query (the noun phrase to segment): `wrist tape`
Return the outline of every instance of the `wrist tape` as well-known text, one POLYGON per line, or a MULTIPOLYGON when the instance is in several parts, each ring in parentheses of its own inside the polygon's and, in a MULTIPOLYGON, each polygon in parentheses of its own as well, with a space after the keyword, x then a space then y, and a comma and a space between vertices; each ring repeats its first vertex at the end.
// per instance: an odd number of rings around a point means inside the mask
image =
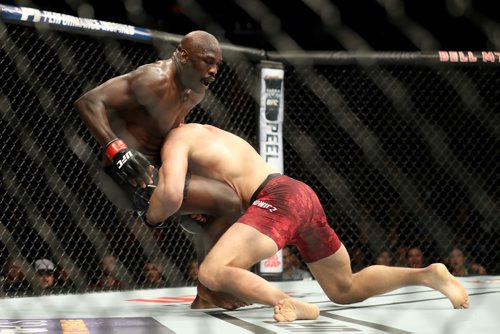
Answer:
POLYGON ((109 160, 112 160, 115 155, 120 151, 129 147, 123 141, 119 139, 114 139, 116 140, 111 141, 106 147, 105 153, 109 160))

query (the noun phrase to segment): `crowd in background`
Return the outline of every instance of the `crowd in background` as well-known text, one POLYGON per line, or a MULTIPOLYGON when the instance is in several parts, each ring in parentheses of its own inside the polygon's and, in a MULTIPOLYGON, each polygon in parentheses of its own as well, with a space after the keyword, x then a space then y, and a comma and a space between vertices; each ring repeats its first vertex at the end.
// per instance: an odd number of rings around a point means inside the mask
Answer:
MULTIPOLYGON (((37 259, 33 264, 34 275, 31 281, 26 278, 21 259, 15 257, 11 257, 4 263, 0 283, 2 296, 24 296, 76 292, 75 286, 70 277, 66 268, 55 265, 51 259, 37 259)), ((394 250, 389 248, 383 249, 374 256, 372 261, 368 261, 363 249, 356 247, 350 250, 352 270, 356 272, 371 264, 380 265, 420 268, 426 266, 430 262, 425 253, 419 246, 401 246, 394 250)), ((99 291, 120 290, 125 288, 118 269, 117 263, 118 259, 116 255, 109 254, 100 258, 100 263, 87 287, 91 291, 99 291)), ((469 257, 460 247, 452 247, 446 258, 441 260, 455 276, 470 276, 487 274, 487 269, 473 258, 469 257)), ((288 281, 293 280, 309 280, 313 279, 295 247, 287 245, 283 250, 283 273, 277 277, 272 280, 288 281)), ((143 262, 141 279, 137 282, 137 287, 145 289, 167 287, 168 283, 165 279, 161 264, 157 261, 150 261, 143 262)), ((196 285, 199 264, 197 258, 189 258, 185 266, 185 277, 186 285, 196 285)))
MULTIPOLYGON (((33 279, 29 281, 22 269, 23 266, 21 258, 11 257, 5 262, 0 279, 0 283, 1 291, 4 296, 20 296, 39 295, 61 293, 69 293, 76 292, 76 288, 74 283, 71 279, 67 269, 61 266, 57 266, 49 259, 39 259, 34 262, 33 267, 34 272, 33 279)), ((125 286, 121 278, 117 263, 118 259, 115 255, 109 254, 102 257, 99 266, 93 274, 89 276, 94 278, 89 282, 87 287, 89 291, 104 290, 122 290, 125 286)), ((143 264, 142 271, 142 276, 139 282, 137 282, 138 286, 145 289, 167 287, 166 280, 164 279, 161 265, 155 261, 147 261, 143 264)))
MULTIPOLYGON (((89 270, 85 270, 85 281, 74 282, 70 266, 61 264, 47 252, 40 253, 45 255, 32 259, 33 263, 27 263, 29 258, 8 257, 4 258, 0 275, 0 296, 22 296, 77 292, 159 288, 174 286, 169 278, 172 264, 163 263, 161 258, 149 259, 144 257, 139 249, 144 246, 138 243, 136 232, 141 223, 135 218, 122 229, 111 228, 107 235, 110 246, 113 251, 95 258, 89 270), (123 273, 131 270, 130 274, 123 273)), ((436 245, 436 237, 417 230, 409 230, 399 206, 393 206, 390 211, 394 219, 379 225, 384 233, 381 238, 382 248, 375 249, 374 243, 370 236, 374 229, 370 226, 360 226, 350 234, 343 230, 340 234, 350 255, 352 272, 357 272, 370 265, 381 265, 420 268, 434 262, 441 262, 446 264, 454 276, 472 276, 498 272, 495 255, 485 257, 481 251, 482 244, 471 237, 468 228, 473 225, 465 210, 460 210, 455 219, 457 227, 452 238, 446 239, 444 245, 436 245)), ((151 229, 155 244, 160 245, 159 252, 176 255, 168 257, 184 276, 179 280, 185 285, 196 285, 199 264, 194 249, 188 249, 180 253, 177 248, 179 244, 190 245, 189 239, 182 233, 175 232, 174 229, 151 229), (171 240, 176 240, 178 245, 173 244, 171 240)), ((284 248, 282 254, 283 271, 281 275, 263 276, 269 279, 285 281, 294 280, 309 280, 313 279, 297 249, 289 245, 284 248)), ((78 263, 81 267, 88 266, 91 261, 87 258, 78 263)), ((340 224, 342 217, 337 217, 336 223, 340 224)), ((252 269, 258 273, 257 266, 252 269)))

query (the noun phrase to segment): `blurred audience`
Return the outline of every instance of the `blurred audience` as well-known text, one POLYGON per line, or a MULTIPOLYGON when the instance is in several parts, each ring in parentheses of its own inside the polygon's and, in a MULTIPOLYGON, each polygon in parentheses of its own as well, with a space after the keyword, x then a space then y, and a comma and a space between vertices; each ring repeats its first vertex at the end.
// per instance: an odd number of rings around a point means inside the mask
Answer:
POLYGON ((40 259, 35 261, 34 265, 35 273, 33 281, 33 289, 36 294, 41 294, 60 293, 61 291, 60 287, 56 285, 55 268, 56 268, 54 264, 51 260, 47 259, 40 259))
MULTIPOLYGON (((354 273, 363 269, 371 262, 377 265, 423 268, 427 265, 427 260, 434 262, 442 255, 433 250, 435 241, 430 234, 426 239, 415 234, 413 229, 401 223, 405 217, 401 216, 399 205, 392 208, 396 217, 384 226, 387 231, 383 248, 373 257, 368 257, 369 231, 360 228, 360 238, 368 241, 356 243, 349 248, 351 259, 351 266, 354 273), (418 241, 418 246, 408 247, 405 241, 415 245, 414 241, 409 241, 410 237, 418 241)), ((30 281, 32 272, 27 273, 30 279, 27 279, 22 269, 22 259, 10 256, 3 265, 0 280, 0 295, 5 296, 25 296, 33 294, 44 294, 76 291, 67 268, 57 266, 48 258, 40 258, 34 262, 34 270, 35 274, 30 281)), ((490 251, 479 248, 478 242, 471 238, 466 243, 464 238, 454 242, 461 247, 454 247, 447 255, 444 260, 452 274, 456 276, 484 275, 488 273, 485 267, 465 251, 474 249, 474 254, 478 259, 486 259, 484 254, 490 254, 490 251)), ((100 272, 95 274, 95 279, 88 287, 104 290, 116 290, 124 287, 117 275, 118 261, 115 255, 104 255, 101 260, 99 266, 100 272)), ((283 250, 283 271, 280 278, 284 281, 313 279, 311 275, 301 260, 300 256, 294 247, 286 246, 283 250)), ((160 262, 152 261, 147 261, 142 268, 142 278, 137 287, 142 288, 159 288, 167 285, 160 262)), ((471 225, 464 223, 472 220, 470 210, 463 209, 458 212, 459 222, 454 228, 459 238, 462 234, 469 237, 468 229, 471 225)), ((199 263, 196 258, 192 258, 187 265, 185 273, 188 283, 193 285, 197 284, 199 263)), ((495 273, 495 260, 488 259, 488 271, 495 273)), ((164 231, 158 230, 158 240, 166 239, 164 231)), ((126 242, 133 243, 137 240, 131 239, 126 242)))
POLYGON ((404 267, 408 267, 407 254, 410 248, 404 245, 399 245, 395 250, 394 255, 395 253, 394 266, 404 267))
POLYGON ((143 268, 143 279, 141 288, 155 288, 164 287, 166 282, 162 274, 162 270, 161 266, 157 263, 153 261, 147 261, 143 268))
POLYGON ((32 292, 32 288, 30 282, 26 278, 22 270, 22 260, 18 258, 14 257, 9 257, 3 267, 3 276, 0 282, 1 288, 2 293, 7 296, 11 296, 31 294, 32 292))
POLYGON ((70 276, 70 270, 67 268, 63 266, 58 265, 55 271, 56 283, 60 288, 66 292, 73 292, 77 289, 73 281, 70 276))
POLYGON ((392 266, 393 264, 393 259, 392 255, 390 251, 386 249, 383 249, 378 253, 373 262, 373 264, 378 265, 392 266))
POLYGON ((187 268, 187 278, 188 282, 192 284, 196 284, 198 281, 199 262, 198 259, 194 258, 192 258, 189 262, 187 268))
POLYGON ((361 270, 367 266, 366 256, 364 251, 361 247, 355 246, 349 250, 351 261, 351 268, 353 273, 357 272, 361 270))
POLYGON ((406 256, 407 263, 407 267, 416 268, 422 268, 426 266, 425 263, 425 259, 422 251, 419 247, 415 246, 408 248, 408 250, 406 256))
POLYGON ((92 288, 106 290, 117 290, 121 289, 122 285, 121 280, 116 277, 116 264, 117 260, 116 256, 112 255, 106 255, 102 257, 99 267, 101 272, 100 275, 96 281, 91 283, 90 286, 92 288))
POLYGON ((456 247, 451 250, 448 256, 447 260, 450 272, 456 276, 481 275, 487 274, 486 269, 481 265, 472 261, 468 261, 468 259, 460 248, 456 247))
POLYGON ((311 280, 312 278, 311 274, 307 270, 301 269, 301 264, 298 256, 296 252, 293 248, 289 246, 285 246, 282 251, 283 265, 283 271, 281 275, 281 281, 304 280, 311 280))

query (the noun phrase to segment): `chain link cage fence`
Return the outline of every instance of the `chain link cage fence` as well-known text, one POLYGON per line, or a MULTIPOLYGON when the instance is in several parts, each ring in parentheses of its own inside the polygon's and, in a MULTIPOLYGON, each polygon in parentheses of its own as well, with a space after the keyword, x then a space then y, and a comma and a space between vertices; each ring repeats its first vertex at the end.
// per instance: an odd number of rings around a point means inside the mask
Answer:
MULTIPOLYGON (((375 262, 382 251, 387 251, 392 265, 410 265, 407 255, 416 250, 423 254, 423 265, 438 261, 448 263, 449 254, 457 246, 466 256, 471 269, 463 274, 474 274, 472 268, 484 268, 488 274, 499 273, 499 208, 498 197, 500 152, 499 77, 495 62, 441 63, 420 57, 374 55, 360 58, 349 54, 330 54, 282 55, 258 50, 223 49, 225 61, 214 84, 204 100, 189 116, 188 121, 212 124, 239 135, 257 145, 257 64, 265 58, 285 63, 285 99, 284 144, 285 173, 309 184, 318 193, 330 222, 349 250, 354 272, 375 262)), ((127 72, 142 64, 170 57, 178 40, 156 39, 151 43, 83 32, 65 31, 44 25, 25 25, 0 19, 0 134, 1 138, 0 261, 2 265, 3 295, 16 296, 45 293, 34 284, 36 260, 47 259, 54 263, 56 286, 49 293, 87 292, 104 289, 135 289, 152 287, 145 282, 144 269, 148 263, 163 273, 163 286, 191 285, 187 275, 190 260, 196 256, 192 236, 185 234, 175 220, 165 229, 149 229, 131 214, 113 206, 106 197, 99 179, 101 150, 73 108, 73 102, 86 91, 110 78, 127 72), (102 286, 97 283, 105 270, 111 270, 120 282, 102 286), (6 289, 9 271, 18 270, 25 279, 6 289)))

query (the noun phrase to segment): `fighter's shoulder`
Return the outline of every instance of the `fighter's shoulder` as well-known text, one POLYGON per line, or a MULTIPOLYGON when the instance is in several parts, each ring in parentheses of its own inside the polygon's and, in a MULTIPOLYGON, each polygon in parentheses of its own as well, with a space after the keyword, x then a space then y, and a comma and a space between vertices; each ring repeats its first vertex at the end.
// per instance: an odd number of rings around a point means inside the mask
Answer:
POLYGON ((146 79, 149 81, 163 81, 168 79, 170 75, 169 61, 162 60, 152 63, 145 64, 138 67, 129 74, 134 79, 140 80, 142 79, 146 79))
POLYGON ((179 137, 188 140, 199 141, 202 136, 204 138, 210 135, 210 126, 208 125, 196 123, 183 123, 178 126, 170 131, 170 135, 179 138, 179 137))
POLYGON ((171 131, 175 131, 179 133, 188 133, 186 132, 193 133, 198 133, 206 131, 206 125, 201 124, 197 123, 185 123, 181 124, 176 128, 171 131))
POLYGON ((205 130, 204 130, 202 124, 189 123, 185 124, 181 124, 177 127, 170 130, 167 137, 166 144, 170 147, 189 147, 196 146, 196 143, 200 143, 200 137, 202 137, 205 130))

